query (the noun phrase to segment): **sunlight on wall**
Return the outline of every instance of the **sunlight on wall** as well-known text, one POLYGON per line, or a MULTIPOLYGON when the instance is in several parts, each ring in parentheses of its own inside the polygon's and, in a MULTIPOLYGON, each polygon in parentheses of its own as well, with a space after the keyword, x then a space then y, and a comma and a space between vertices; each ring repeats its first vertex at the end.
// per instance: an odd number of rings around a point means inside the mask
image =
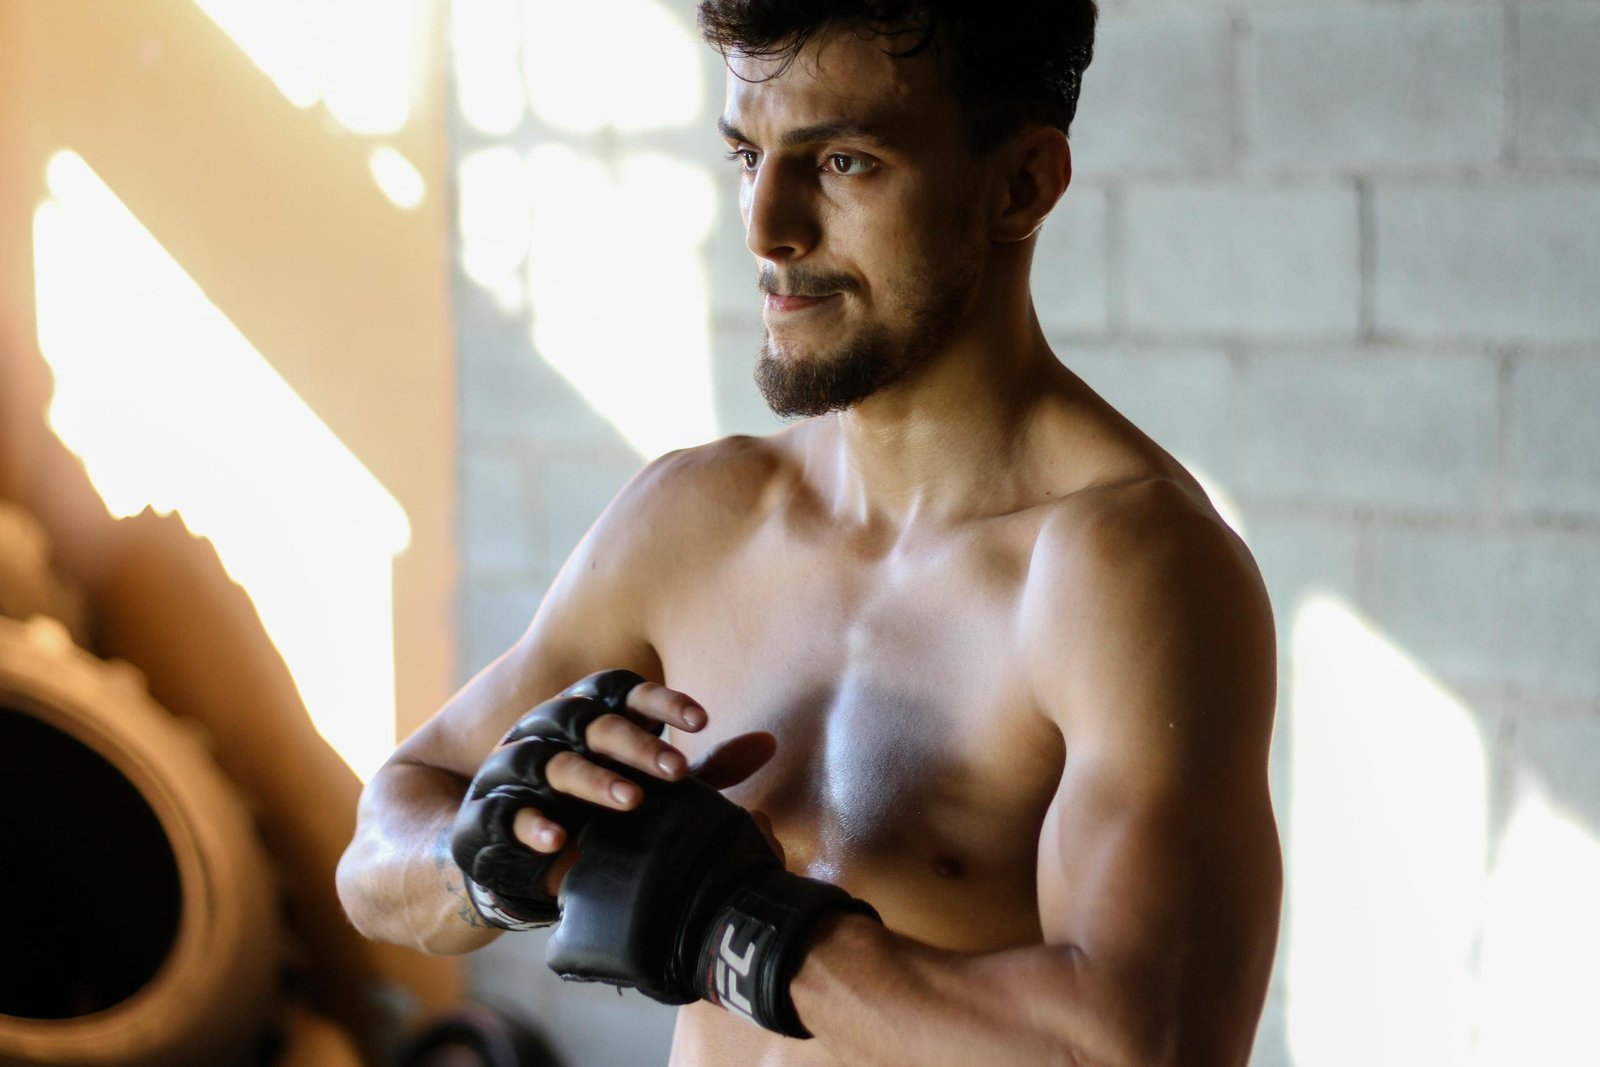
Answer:
POLYGON ((315 5, 307 0, 285 0, 269 5, 243 0, 194 0, 195 4, 225 32, 293 105, 300 108, 309 108, 321 99, 321 78, 309 43, 315 18, 315 5))
POLYGON ((470 126, 487 136, 503 136, 512 132, 521 122, 526 112, 526 94, 519 67, 520 41, 519 0, 480 0, 470 3, 452 3, 450 31, 452 63, 461 115, 470 126))
POLYGON ((415 80, 420 32, 426 26, 421 0, 316 0, 315 9, 320 16, 310 41, 321 83, 322 98, 330 114, 351 132, 372 135, 394 133, 408 122, 417 88, 415 80))
POLYGON ((497 146, 465 154, 457 169, 457 243, 463 271, 467 277, 494 295, 501 310, 508 314, 519 313, 528 303, 527 284, 523 268, 528 253, 531 206, 529 202, 524 159, 511 147, 497 146))
POLYGON ((524 9, 523 73, 530 108, 540 119, 561 130, 587 134, 608 127, 624 133, 686 126, 696 121, 704 102, 699 40, 687 22, 667 10, 658 0, 589 0, 585 3, 559 3, 548 0, 529 0, 524 9), (603 48, 585 44, 603 40, 603 48))
POLYGON ((37 314, 40 346, 56 380, 49 421, 61 440, 82 459, 90 478, 114 515, 125 517, 147 508, 179 512, 192 531, 211 540, 230 576, 250 594, 268 634, 282 654, 319 731, 364 780, 395 746, 391 560, 410 540, 404 511, 226 318, 78 154, 63 150, 47 164, 48 199, 37 208, 34 225, 37 314))
MULTIPOLYGON (((394 134, 408 123, 418 91, 419 58, 427 27, 430 0, 280 0, 266 5, 255 0, 193 0, 197 7, 217 24, 295 107, 306 109, 321 102, 329 115, 350 133, 372 136, 394 134)), ((392 147, 383 146, 371 158, 373 176, 384 196, 406 210, 421 202, 426 192, 420 172, 392 147)))
POLYGON ((645 458, 715 436, 709 353, 708 294, 698 249, 709 236, 715 209, 713 182, 705 170, 653 153, 631 153, 613 168, 560 144, 535 146, 527 156, 529 197, 533 206, 527 274, 536 350, 645 458))
POLYGON ((1557 806, 1536 782, 1523 789, 1500 845, 1490 882, 1488 916, 1484 935, 1482 1000, 1485 1007, 1477 1062, 1502 1067, 1589 1067, 1600 1062, 1600 1032, 1595 1015, 1600 995, 1600 843, 1579 819, 1557 806))
POLYGON ((410 116, 415 90, 415 55, 424 21, 422 0, 281 0, 267 5, 254 0, 193 0, 240 48, 294 106, 306 109, 322 101, 331 115, 351 132, 371 135, 392 133, 403 127, 410 116))
POLYGON ((412 163, 396 150, 388 146, 381 146, 373 150, 369 158, 369 166, 380 189, 391 202, 404 210, 411 210, 418 206, 425 196, 426 186, 422 175, 412 163))
POLYGON ((527 108, 554 133, 575 135, 570 141, 551 137, 522 154, 505 144, 468 151, 458 164, 459 243, 463 273, 492 294, 506 314, 531 313, 531 340, 536 351, 643 457, 710 440, 717 431, 712 399, 707 281, 702 251, 713 229, 717 192, 708 169, 661 152, 593 144, 596 131, 636 133, 681 127, 699 118, 704 101, 698 41, 686 23, 654 0, 614 0, 583 4, 498 2, 455 6, 452 24, 461 113, 478 131, 498 136, 517 128, 527 108), (604 38, 604 52, 574 44, 604 38), (509 43, 521 41, 520 59, 509 43))
POLYGON ((1334 599, 1315 597, 1301 604, 1293 620, 1292 743, 1286 910, 1288 1036, 1296 1067, 1444 1065, 1467 1062, 1472 1043, 1477 1001, 1473 954, 1482 914, 1486 871, 1487 780, 1483 742, 1467 710, 1351 610, 1334 599))

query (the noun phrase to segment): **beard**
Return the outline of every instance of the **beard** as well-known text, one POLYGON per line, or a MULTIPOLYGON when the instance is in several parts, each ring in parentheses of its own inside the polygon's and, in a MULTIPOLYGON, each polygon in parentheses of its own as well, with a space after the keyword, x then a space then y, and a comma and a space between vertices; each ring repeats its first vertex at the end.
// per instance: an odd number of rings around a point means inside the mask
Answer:
MULTIPOLYGON (((938 277, 926 271, 892 291, 891 303, 899 328, 877 321, 825 348, 785 352, 768 331, 763 340, 755 371, 755 381, 770 410, 782 418, 810 417, 848 409, 899 380, 931 359, 965 314, 975 288, 978 271, 976 262, 964 261, 938 277)), ((854 279, 790 271, 784 292, 791 295, 823 295, 837 291, 847 293, 854 289, 854 279)), ((776 290, 776 272, 769 266, 762 269, 759 285, 763 293, 776 290)))

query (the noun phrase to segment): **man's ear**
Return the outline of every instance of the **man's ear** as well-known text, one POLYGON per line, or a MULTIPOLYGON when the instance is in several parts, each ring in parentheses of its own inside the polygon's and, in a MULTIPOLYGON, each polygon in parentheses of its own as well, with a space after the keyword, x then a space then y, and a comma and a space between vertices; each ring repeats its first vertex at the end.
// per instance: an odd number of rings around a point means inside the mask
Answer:
POLYGON ((1030 127, 998 150, 1003 180, 996 213, 991 222, 991 239, 998 242, 1023 241, 1034 234, 1069 186, 1072 175, 1072 157, 1066 134, 1052 126, 1030 127))

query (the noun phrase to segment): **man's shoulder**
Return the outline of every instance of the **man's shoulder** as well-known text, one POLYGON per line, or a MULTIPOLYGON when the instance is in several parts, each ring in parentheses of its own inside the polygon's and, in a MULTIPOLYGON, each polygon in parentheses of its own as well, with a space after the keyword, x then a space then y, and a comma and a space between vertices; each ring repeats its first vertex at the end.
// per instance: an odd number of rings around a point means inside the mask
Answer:
POLYGON ((1189 770, 1182 753, 1208 753, 1220 766, 1249 768, 1269 743, 1275 694, 1275 636, 1270 603, 1249 549, 1194 487, 1158 478, 1099 487, 1061 505, 1041 532, 1029 576, 1024 626, 1029 677, 1040 709, 1082 753, 1097 753, 1130 779, 1179 781, 1189 770))
POLYGON ((1060 567, 1092 565, 1103 561, 1107 552, 1124 558, 1130 553, 1145 556, 1200 541, 1236 538, 1199 484, 1181 470, 1131 464, 1124 469, 1061 493, 1041 506, 1032 570, 1046 580, 1059 573, 1060 567))
POLYGON ((617 496, 597 526, 595 540, 608 551, 624 550, 670 556, 691 545, 699 553, 741 536, 760 516, 774 485, 785 480, 794 466, 786 446, 776 437, 729 436, 701 445, 671 452, 649 462, 617 496))
POLYGON ((779 437, 728 436, 707 443, 667 453, 646 465, 618 499, 627 507, 645 509, 662 518, 681 512, 688 517, 706 516, 705 508, 712 509, 711 514, 748 511, 752 503, 759 500, 790 465, 788 451, 779 437))
POLYGON ((1244 546, 1194 480, 1163 471, 1146 471, 1127 477, 1093 484, 1070 493, 1053 503, 1040 529, 1039 550, 1066 554, 1081 562, 1103 561, 1107 553, 1124 560, 1225 545, 1244 546))
POLYGON ((1192 479, 1158 475, 1103 483, 1075 492, 1052 504, 1035 543, 1026 593, 1033 630, 1051 642, 1099 644, 1098 629, 1123 626, 1197 625, 1204 618, 1227 619, 1234 630, 1271 633, 1271 614, 1264 585, 1249 549, 1192 479))

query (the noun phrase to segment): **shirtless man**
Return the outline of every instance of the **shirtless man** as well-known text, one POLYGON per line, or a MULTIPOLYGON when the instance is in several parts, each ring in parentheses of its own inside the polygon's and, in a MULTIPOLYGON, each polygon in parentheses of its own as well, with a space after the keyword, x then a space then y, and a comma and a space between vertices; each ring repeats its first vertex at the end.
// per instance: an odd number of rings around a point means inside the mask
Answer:
POLYGON ((577 811, 641 836, 614 870, 653 870, 683 827, 658 829, 640 782, 687 791, 689 769, 761 820, 789 872, 844 888, 834 905, 808 915, 777 993, 813 1039, 780 1036, 703 1000, 679 1011, 673 1065, 1245 1065, 1274 959, 1282 865, 1266 780, 1276 663, 1270 609, 1250 555, 1184 469, 1062 366, 1047 345, 1030 302, 1029 274, 1036 233, 1071 181, 1067 131, 1093 38, 1092 2, 959 5, 961 25, 913 9, 869 25, 858 2, 708 0, 701 29, 730 59, 723 131, 740 174, 740 207, 766 299, 758 380, 775 411, 809 417, 766 439, 734 438, 659 458, 632 480, 575 550, 524 636, 403 745, 368 785, 339 885, 350 916, 367 935, 438 952, 469 952, 514 925, 450 858, 475 822, 463 793, 518 718, 590 672, 623 667, 647 678, 543 765, 546 806, 502 814, 514 859, 555 857, 533 898, 592 861, 554 814, 577 811))

